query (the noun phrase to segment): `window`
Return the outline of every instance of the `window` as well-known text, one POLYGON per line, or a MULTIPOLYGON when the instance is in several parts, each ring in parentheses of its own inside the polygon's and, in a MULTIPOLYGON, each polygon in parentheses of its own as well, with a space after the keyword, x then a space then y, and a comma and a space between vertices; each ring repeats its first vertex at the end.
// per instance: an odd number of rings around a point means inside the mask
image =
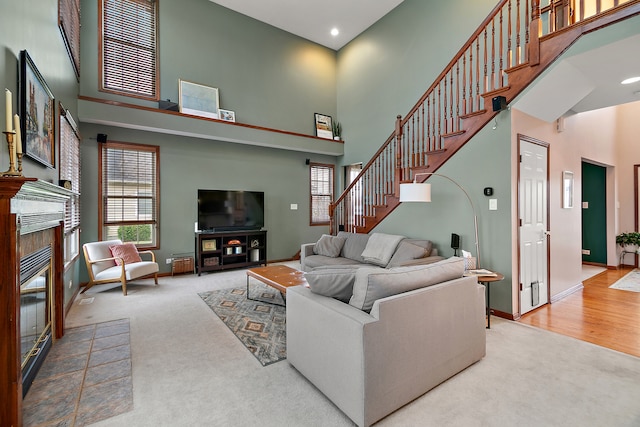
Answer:
POLYGON ((65 44, 69 53, 76 77, 80 77, 80 0, 59 0, 58 4, 59 22, 59 26, 62 33, 65 44))
POLYGON ((70 112, 61 104, 59 105, 60 117, 59 121, 60 143, 59 172, 59 178, 62 180, 67 180, 71 181, 71 189, 73 194, 67 202, 65 209, 64 230, 64 258, 65 266, 74 260, 79 254, 80 209, 80 138, 78 132, 77 126, 70 112))
POLYGON ((100 187, 100 240, 120 239, 125 242, 133 242, 139 247, 158 249, 159 245, 158 228, 159 194, 159 174, 157 166, 159 161, 159 147, 127 143, 105 142, 100 150, 99 163, 101 172, 100 187))
POLYGON ((310 222, 311 225, 328 225, 330 222, 329 207, 333 200, 334 165, 311 163, 310 168, 310 193, 311 207, 310 211, 311 215, 310 222))
POLYGON ((157 101, 159 97, 158 83, 157 28, 157 0, 101 0, 100 21, 101 34, 99 51, 101 52, 100 59, 101 79, 100 90, 157 101))

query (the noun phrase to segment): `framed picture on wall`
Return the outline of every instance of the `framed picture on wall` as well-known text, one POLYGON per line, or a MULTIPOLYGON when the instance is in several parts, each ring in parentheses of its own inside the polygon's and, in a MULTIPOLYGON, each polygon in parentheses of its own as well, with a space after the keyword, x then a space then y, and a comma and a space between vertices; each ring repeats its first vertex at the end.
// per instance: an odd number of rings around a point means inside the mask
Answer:
POLYGON ((219 95, 218 88, 215 88, 179 79, 179 112, 196 116, 218 119, 219 101, 219 95))
POLYGON ((567 171, 563 171, 562 176, 563 193, 562 208, 573 208, 573 201, 574 185, 573 172, 567 171))
POLYGON ((227 121, 234 122, 236 121, 235 116, 235 112, 230 110, 219 109, 219 118, 222 120, 227 121))
POLYGON ((331 116, 317 113, 315 113, 315 128, 316 136, 329 139, 333 139, 333 133, 332 118, 331 116))
POLYGON ((54 149, 55 145, 54 127, 55 117, 55 108, 54 97, 47 84, 27 52, 23 50, 20 54, 20 106, 21 130, 23 145, 22 149, 25 155, 50 168, 55 167, 54 149))

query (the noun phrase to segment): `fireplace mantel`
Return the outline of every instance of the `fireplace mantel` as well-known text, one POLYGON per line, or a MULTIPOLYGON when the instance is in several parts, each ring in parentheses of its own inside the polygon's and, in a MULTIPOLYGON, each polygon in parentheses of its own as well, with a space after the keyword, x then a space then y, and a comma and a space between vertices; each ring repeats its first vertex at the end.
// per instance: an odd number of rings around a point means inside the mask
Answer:
POLYGON ((20 257, 38 245, 51 245, 52 253, 53 322, 54 338, 60 338, 63 334, 64 319, 63 264, 63 224, 66 202, 72 193, 56 185, 33 178, 19 177, 0 177, 0 258, 3 266, 0 270, 0 333, 4 343, 0 347, 0 403, 0 424, 10 426, 22 426, 22 382, 20 336, 20 257))

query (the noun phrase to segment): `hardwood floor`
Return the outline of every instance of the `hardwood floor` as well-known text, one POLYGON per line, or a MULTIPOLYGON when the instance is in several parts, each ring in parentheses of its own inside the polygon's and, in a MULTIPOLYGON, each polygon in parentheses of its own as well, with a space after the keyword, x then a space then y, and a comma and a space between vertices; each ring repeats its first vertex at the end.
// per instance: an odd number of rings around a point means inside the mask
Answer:
POLYGON ((555 303, 546 305, 523 316, 519 322, 569 336, 601 346, 640 357, 640 293, 613 289, 608 287, 632 269, 627 267, 619 270, 607 270, 593 277, 583 281, 584 289, 576 292, 555 303))

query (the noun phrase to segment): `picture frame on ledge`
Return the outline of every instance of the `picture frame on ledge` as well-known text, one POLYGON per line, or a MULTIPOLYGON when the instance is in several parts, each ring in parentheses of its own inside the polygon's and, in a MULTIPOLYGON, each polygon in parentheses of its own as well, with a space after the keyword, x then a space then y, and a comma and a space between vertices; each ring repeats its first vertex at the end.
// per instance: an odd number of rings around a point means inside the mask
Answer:
POLYGON ((216 119, 218 119, 219 103, 219 93, 218 88, 211 87, 179 79, 179 111, 184 114, 216 119))
POLYGON ((315 132, 317 137, 329 139, 333 139, 333 132, 332 117, 324 114, 314 113, 315 119, 315 132))
POLYGON ((219 109, 219 117, 220 119, 225 121, 234 122, 236 121, 235 116, 235 112, 230 110, 219 109))
POLYGON ((54 96, 27 51, 20 51, 20 68, 19 83, 20 93, 19 100, 20 122, 23 146, 22 148, 25 155, 50 168, 54 168, 55 160, 55 154, 54 150, 55 144, 55 107, 54 96))

